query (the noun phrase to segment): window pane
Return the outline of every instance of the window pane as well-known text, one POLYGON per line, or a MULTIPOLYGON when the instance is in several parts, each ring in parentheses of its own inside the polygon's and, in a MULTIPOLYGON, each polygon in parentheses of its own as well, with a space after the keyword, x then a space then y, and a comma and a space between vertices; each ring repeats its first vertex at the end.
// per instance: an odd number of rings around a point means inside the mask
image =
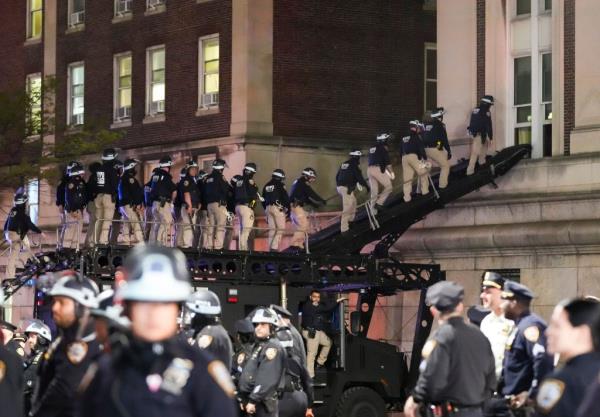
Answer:
POLYGON ((124 88, 126 89, 121 89, 119 92, 119 106, 122 107, 130 107, 131 105, 131 89, 129 88, 124 88))
POLYGON ((72 95, 75 96, 83 96, 84 92, 84 85, 82 84, 77 84, 79 85, 74 85, 72 89, 72 95))
POLYGON ((162 82, 160 83, 164 82, 164 70, 156 70, 152 72, 152 81, 153 83, 162 82))
POLYGON ((30 9, 31 11, 38 10, 42 9, 42 0, 31 0, 30 7, 30 9))
POLYGON ((531 127, 525 127, 521 128, 516 128, 515 131, 515 143, 516 145, 525 144, 531 144, 531 127))
POLYGON ((531 57, 514 58, 514 104, 517 105, 531 103, 531 57))
POLYGON ((426 110, 433 110, 436 106, 437 108, 437 83, 434 81, 428 81, 426 84, 426 96, 425 98, 426 102, 425 104, 426 110))
POLYGON ((552 10, 552 0, 544 0, 544 10, 548 11, 551 10, 552 10))
POLYGON ((205 67, 204 72, 207 73, 218 73, 219 69, 219 62, 220 61, 217 60, 213 61, 205 62, 205 67))
POLYGON ((553 117, 552 110, 552 104, 550 103, 545 105, 544 114, 544 119, 550 121, 551 121, 553 117))
POLYGON ((204 92, 207 93, 211 93, 218 92, 219 90, 219 74, 211 74, 205 76, 205 81, 204 92))
POLYGON ((155 70, 160 69, 164 69, 165 63, 165 53, 164 49, 158 49, 153 51, 152 52, 152 69, 155 70))
POLYGON ((74 85, 79 84, 83 84, 84 82, 84 70, 83 66, 74 66, 76 67, 72 67, 71 79, 71 83, 74 85))
POLYGON ((41 11, 37 11, 32 13, 31 30, 31 37, 36 37, 41 36, 42 26, 42 13, 41 11))
POLYGON ((123 88, 130 87, 131 85, 131 76, 121 76, 119 80, 119 87, 123 88))
POLYGON ((517 0, 516 9, 516 14, 519 15, 526 14, 530 14, 531 12, 531 0, 517 0))
POLYGON ((152 87, 152 94, 151 101, 156 102, 156 101, 160 101, 165 99, 165 87, 163 83, 158 83, 160 84, 154 84, 152 87))
POLYGON ((120 76, 129 75, 131 74, 131 64, 132 60, 130 55, 125 57, 121 57, 119 60, 119 72, 120 76))
POLYGON ((208 61, 217 60, 219 59, 219 40, 217 39, 214 39, 210 40, 204 41, 204 53, 203 55, 204 61, 208 61))
POLYGON ((523 107, 518 107, 517 110, 517 123, 531 123, 531 106, 527 106, 523 107))
POLYGON ((72 0, 72 13, 83 11, 84 11, 85 5, 85 0, 72 0))
POLYGON ((427 62, 426 75, 427 79, 437 79, 437 51, 433 49, 428 49, 426 50, 427 56, 427 62))
POLYGON ((39 197, 39 180, 35 179, 36 180, 30 180, 27 184, 27 194, 29 198, 29 214, 33 223, 37 223, 38 219, 39 197))
POLYGON ((84 113, 84 101, 83 97, 74 97, 73 99, 73 103, 72 114, 74 115, 84 113))
POLYGON ((552 101, 552 54, 548 53, 542 55, 542 102, 548 102, 552 101))

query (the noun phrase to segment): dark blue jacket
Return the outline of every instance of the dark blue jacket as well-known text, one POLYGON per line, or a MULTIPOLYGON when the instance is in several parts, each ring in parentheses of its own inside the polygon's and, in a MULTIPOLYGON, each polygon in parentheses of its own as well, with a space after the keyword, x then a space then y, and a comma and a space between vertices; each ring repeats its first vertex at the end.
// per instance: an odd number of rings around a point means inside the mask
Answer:
POLYGON ((368 166, 376 166, 380 167, 382 173, 384 173, 386 167, 391 164, 388 150, 386 145, 382 143, 377 143, 376 146, 370 148, 368 158, 368 166))
POLYGON ((401 145, 402 146, 401 151, 402 155, 416 154, 420 160, 427 160, 427 158, 424 147, 423 142, 420 136, 416 133, 411 131, 409 135, 402 138, 401 145))
POLYGON ((480 134, 482 141, 485 141, 488 137, 491 141, 493 139, 492 122, 490 110, 490 105, 483 104, 478 107, 474 108, 471 114, 470 121, 468 128, 467 128, 471 135, 474 136, 480 134))

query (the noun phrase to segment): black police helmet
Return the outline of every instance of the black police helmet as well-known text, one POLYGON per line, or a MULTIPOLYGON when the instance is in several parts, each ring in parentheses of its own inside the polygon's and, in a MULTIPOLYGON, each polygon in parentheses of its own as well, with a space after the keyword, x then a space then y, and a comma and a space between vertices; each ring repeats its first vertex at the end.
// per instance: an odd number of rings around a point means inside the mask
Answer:
POLYGON ((104 149, 102 156, 102 160, 106 161, 110 161, 115 159, 116 158, 118 154, 116 150, 113 148, 106 148, 108 149, 104 149))

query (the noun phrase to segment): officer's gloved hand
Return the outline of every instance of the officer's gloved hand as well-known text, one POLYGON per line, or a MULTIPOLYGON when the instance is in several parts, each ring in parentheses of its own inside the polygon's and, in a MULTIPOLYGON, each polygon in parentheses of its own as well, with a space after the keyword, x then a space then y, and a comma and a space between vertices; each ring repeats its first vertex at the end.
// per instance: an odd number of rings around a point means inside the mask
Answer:
POLYGON ((448 153, 447 158, 447 160, 451 160, 452 158, 452 154, 450 153, 448 153))

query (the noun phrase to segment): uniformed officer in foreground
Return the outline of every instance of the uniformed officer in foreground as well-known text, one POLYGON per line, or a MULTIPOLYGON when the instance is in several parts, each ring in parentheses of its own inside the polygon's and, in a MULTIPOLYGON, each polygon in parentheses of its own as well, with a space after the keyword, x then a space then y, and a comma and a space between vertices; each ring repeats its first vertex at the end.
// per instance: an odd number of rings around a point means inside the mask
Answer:
POLYGON ((306 235, 309 229, 309 223, 306 211, 304 208, 305 204, 315 207, 326 206, 326 200, 324 199, 313 190, 310 184, 316 180, 317 176, 316 172, 313 168, 307 167, 302 172, 301 176, 293 182, 290 192, 291 216, 292 222, 295 228, 295 232, 292 238, 290 247, 303 249, 305 245, 306 235))
POLYGON ((244 368, 252 353, 254 342, 254 327, 250 319, 245 318, 236 321, 234 325, 235 335, 234 352, 231 371, 233 380, 239 391, 239 378, 244 368))
POLYGON ((114 294, 114 289, 108 289, 99 294, 97 298, 97 307, 90 310, 90 314, 94 319, 96 338, 101 347, 103 353, 110 352, 116 339, 121 339, 119 333, 125 332, 130 327, 130 323, 127 317, 123 316, 123 306, 115 303, 114 294))
POLYGON ((4 235, 6 240, 10 246, 10 251, 6 268, 6 278, 14 278, 16 274, 16 265, 22 248, 25 248, 28 253, 28 258, 32 255, 30 249, 30 243, 27 235, 29 231, 42 234, 42 232, 32 221, 26 210, 28 198, 22 191, 18 191, 15 195, 14 200, 14 206, 10 211, 4 225, 4 235))
POLYGON ((86 181, 82 178, 85 172, 82 164, 76 162, 71 166, 68 179, 65 186, 65 206, 66 220, 69 224, 65 225, 65 230, 64 234, 63 247, 76 248, 80 239, 83 226, 83 215, 87 202, 86 181))
POLYGON ((272 304, 269 306, 278 316, 280 321, 279 328, 287 328, 291 333, 293 340, 293 350, 295 351, 295 355, 299 357, 303 366, 307 366, 306 356, 306 351, 303 338, 301 334, 291 321, 292 313, 287 309, 279 305, 272 304))
POLYGON ((425 151, 428 158, 437 163, 440 167, 439 184, 439 188, 443 189, 447 187, 450 170, 450 161, 452 155, 443 118, 445 111, 443 107, 438 107, 431 114, 432 121, 425 125, 424 140, 425 151))
POLYGON ((282 348, 276 337, 275 332, 277 324, 277 315, 268 308, 258 308, 251 319, 255 327, 255 337, 256 341, 251 355, 242 371, 239 383, 239 393, 242 406, 247 415, 255 415, 259 417, 269 417, 278 416, 278 391, 283 381, 284 365, 284 356, 282 348))
POLYGON ((170 171, 173 164, 172 158, 168 156, 160 158, 158 167, 153 172, 151 178, 151 184, 150 199, 152 202, 152 215, 153 225, 150 233, 149 242, 163 244, 165 244, 170 237, 171 229, 174 219, 173 218, 172 204, 176 197, 177 188, 173 181, 170 171))
POLYGON ((579 298, 562 302, 555 307, 548 327, 546 331, 548 354, 560 354, 560 361, 566 363, 563 367, 552 372, 542 381, 537 396, 537 415, 541 416, 564 417, 576 417, 578 407, 582 404, 586 390, 596 379, 600 371, 600 355, 594 343, 594 339, 600 329, 594 328, 600 312, 600 303, 579 298))
POLYGON ((227 205, 227 201, 231 191, 230 185, 224 177, 223 172, 226 166, 226 162, 221 159, 216 159, 212 164, 212 173, 205 178, 203 193, 204 192, 207 205, 209 221, 209 227, 207 231, 210 235, 209 240, 213 242, 211 247, 205 249, 214 249, 218 250, 223 249, 228 214, 227 205))
POLYGON ((254 177, 257 171, 257 167, 255 163, 249 161, 244 167, 241 180, 236 181, 234 188, 235 211, 240 223, 240 231, 238 245, 238 250, 248 250, 248 241, 251 230, 254 225, 255 215, 254 210, 259 199, 258 191, 258 187, 255 182, 254 177))
POLYGON ((26 327, 25 332, 27 336, 27 344, 31 353, 25 364, 24 378, 25 382, 24 393, 24 402, 25 416, 28 416, 31 406, 32 397, 37 385, 37 376, 40 363, 52 340, 50 328, 45 324, 39 320, 35 320, 26 327))
POLYGON ((360 169, 360 158, 363 153, 359 150, 354 150, 349 153, 350 158, 341 164, 336 176, 336 181, 337 191, 342 199, 341 233, 347 232, 355 218, 357 206, 356 198, 354 192, 356 188, 361 192, 364 186, 370 193, 370 187, 364 178, 360 169))
POLYGON ((90 373, 82 387, 79 416, 84 417, 98 416, 161 417, 210 417, 215 416, 234 417, 236 413, 233 397, 234 388, 225 366, 206 352, 194 348, 177 336, 177 320, 181 306, 192 292, 184 255, 176 249, 141 244, 133 249, 126 258, 127 282, 117 290, 117 298, 123 300, 126 314, 131 321, 131 333, 126 333, 129 341, 128 345, 101 358, 95 371, 90 373))
POLYGON ((514 413, 528 413, 531 406, 536 397, 538 388, 542 380, 553 368, 553 361, 551 356, 546 353, 546 323, 542 318, 530 311, 530 304, 535 295, 528 287, 513 281, 506 281, 502 295, 503 302, 502 307, 507 319, 515 321, 515 326, 508 339, 503 366, 501 394, 506 398, 514 413))
POLYGON ((221 360, 228 370, 230 370, 233 353, 233 347, 228 332, 220 323, 221 307, 219 298, 214 292, 207 289, 202 289, 193 293, 187 300, 185 304, 186 308, 193 314, 191 322, 191 327, 194 333, 190 344, 211 353, 217 359, 221 360))
POLYGON ((478 161, 480 167, 486 163, 486 157, 488 149, 493 139, 492 120, 490 110, 494 103, 494 98, 490 95, 485 95, 481 100, 479 106, 473 109, 470 118, 470 122, 467 129, 472 138, 471 151, 469 162, 466 174, 471 176, 475 171, 475 166, 478 161))
POLYGON ((133 234, 136 243, 143 243, 144 239, 143 226, 141 222, 144 208, 144 192, 142 187, 136 177, 137 174, 136 169, 139 161, 133 158, 125 159, 123 170, 123 174, 120 179, 118 187, 118 191, 121 216, 125 221, 122 229, 123 233, 124 243, 131 244, 131 240, 130 235, 133 234))
POLYGON ((71 271, 64 271, 58 274, 59 279, 52 287, 48 295, 52 297, 52 308, 53 318, 59 330, 59 336, 51 345, 45 355, 40 367, 38 386, 33 398, 31 415, 35 417, 55 416, 68 417, 75 415, 74 403, 77 389, 91 363, 95 362, 101 351, 95 337, 93 320, 89 317, 89 310, 96 306, 96 297, 98 293, 98 288, 94 282, 71 271))
POLYGON ((270 251, 278 251, 281 240, 286 224, 286 218, 290 212, 290 203, 288 193, 285 187, 285 172, 280 169, 275 169, 272 173, 271 180, 263 187, 263 196, 264 200, 263 205, 267 220, 269 230, 268 234, 270 251))
POLYGON ((412 198, 412 180, 415 175, 418 177, 422 195, 428 194, 429 190, 429 185, 427 157, 420 133, 420 123, 417 119, 409 122, 409 134, 401 139, 401 145, 402 160, 403 176, 403 185, 404 201, 409 202, 412 198))
POLYGON ((200 210, 201 198, 200 189, 197 183, 197 177, 199 168, 198 163, 194 160, 189 160, 185 167, 185 175, 180 182, 180 186, 178 190, 178 198, 181 202, 180 215, 180 228, 178 231, 178 240, 179 246, 186 248, 192 247, 194 240, 194 227, 197 222, 198 211, 200 210))
POLYGON ((392 180, 396 179, 392 169, 387 142, 393 137, 387 133, 377 134, 375 146, 369 149, 368 164, 367 174, 371 192, 371 197, 370 202, 375 213, 382 208, 392 191, 392 180), (379 186, 383 186, 383 190, 379 194, 379 186))
POLYGON ((495 391, 496 383, 494 357, 488 340, 475 326, 466 323, 462 317, 464 292, 463 287, 453 282, 441 281, 428 289, 426 299, 432 314, 440 326, 425 344, 422 354, 423 358, 420 368, 421 372, 413 393, 405 403, 404 411, 406 417, 415 417, 420 407, 426 413, 421 415, 445 416, 478 417, 482 416, 482 404, 495 391))
MULTIPOLYGON (((4 345, 3 333, 0 331, 0 405, 3 417, 23 417, 23 365, 21 360, 15 353, 8 351, 4 345)), ((0 310, 4 303, 4 292, 0 286, 0 310)))

